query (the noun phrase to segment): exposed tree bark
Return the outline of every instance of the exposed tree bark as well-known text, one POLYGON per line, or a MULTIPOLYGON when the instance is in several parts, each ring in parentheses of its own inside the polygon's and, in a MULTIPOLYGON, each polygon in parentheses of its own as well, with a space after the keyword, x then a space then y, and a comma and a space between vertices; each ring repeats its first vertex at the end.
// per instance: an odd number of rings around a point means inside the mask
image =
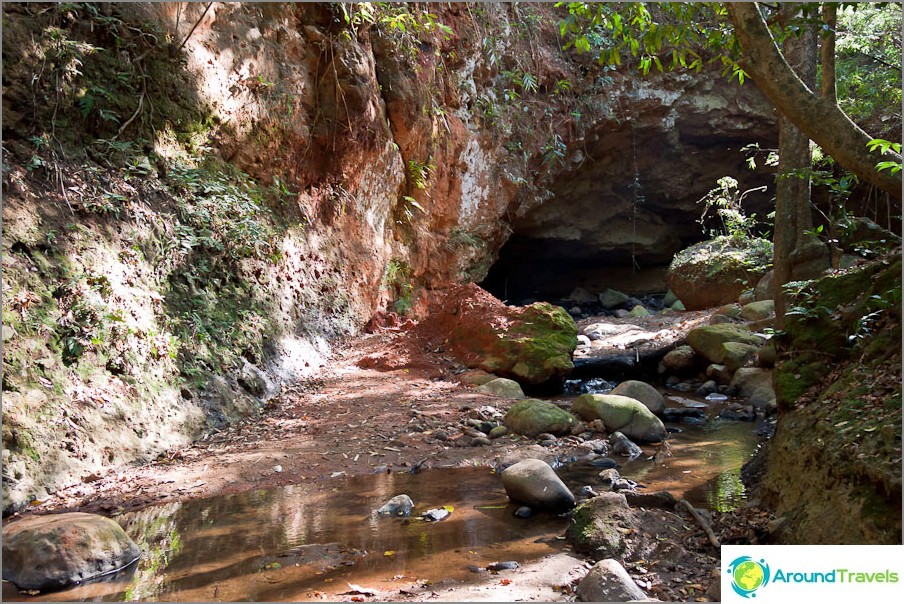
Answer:
POLYGON ((872 138, 851 120, 838 106, 834 100, 817 95, 798 76, 782 56, 761 14, 757 3, 729 2, 725 5, 742 49, 741 67, 754 79, 760 89, 779 111, 832 156, 834 160, 855 174, 862 180, 876 186, 896 199, 902 198, 902 183, 901 172, 894 174, 887 170, 880 172, 874 166, 881 160, 901 162, 900 155, 889 152, 882 156, 868 151, 867 144, 872 138))
POLYGON ((832 101, 837 102, 835 69, 836 63, 835 55, 837 18, 837 5, 833 3, 825 3, 822 7, 822 17, 825 28, 823 34, 821 49, 821 57, 822 73, 820 85, 822 96, 832 101))
MULTIPOLYGON (((810 204, 812 159, 809 138, 785 115, 779 115, 779 158, 773 239, 774 245, 774 295, 776 327, 782 330, 787 306, 783 285, 794 280, 813 278, 830 265, 828 250, 815 236, 806 233, 813 228, 810 204)), ((817 76, 817 40, 813 30, 805 30, 797 34, 788 36, 783 45, 783 56, 804 84, 815 88, 817 76)), ((785 3, 779 18, 780 23, 792 20, 799 9, 795 4, 785 3)))

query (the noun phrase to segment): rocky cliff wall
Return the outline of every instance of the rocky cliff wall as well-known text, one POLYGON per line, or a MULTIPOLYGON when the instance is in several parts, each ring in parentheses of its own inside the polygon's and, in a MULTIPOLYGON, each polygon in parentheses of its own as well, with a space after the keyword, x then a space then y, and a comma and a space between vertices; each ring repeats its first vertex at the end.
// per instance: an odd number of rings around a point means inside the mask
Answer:
POLYGON ((4 511, 55 489, 169 451, 252 413, 285 384, 314 374, 327 359, 332 341, 355 333, 375 310, 388 307, 418 315, 436 294, 455 282, 483 280, 512 232, 530 242, 524 259, 624 256, 627 244, 657 263, 692 232, 698 211, 691 202, 742 161, 733 152, 742 142, 774 139, 773 118, 749 84, 740 93, 717 74, 640 76, 601 68, 592 58, 561 50, 555 7, 541 4, 390 5, 375 12, 359 4, 146 4, 4 4, 3 405, 4 511), (636 196, 625 191, 638 172, 647 203, 637 211, 636 196))

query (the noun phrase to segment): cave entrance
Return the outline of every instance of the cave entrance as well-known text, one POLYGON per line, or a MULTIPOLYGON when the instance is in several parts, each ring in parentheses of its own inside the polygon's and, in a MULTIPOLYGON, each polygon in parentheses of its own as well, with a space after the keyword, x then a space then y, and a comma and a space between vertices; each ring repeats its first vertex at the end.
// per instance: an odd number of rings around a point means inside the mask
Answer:
POLYGON ((571 297, 573 302, 593 305, 598 295, 610 287, 630 295, 639 296, 665 293, 669 251, 661 257, 648 258, 632 256, 630 248, 602 250, 574 241, 537 238, 515 232, 500 250, 499 256, 480 285, 499 299, 511 304, 521 305, 535 301, 562 303, 571 297), (577 287, 585 290, 593 299, 574 299, 577 287))

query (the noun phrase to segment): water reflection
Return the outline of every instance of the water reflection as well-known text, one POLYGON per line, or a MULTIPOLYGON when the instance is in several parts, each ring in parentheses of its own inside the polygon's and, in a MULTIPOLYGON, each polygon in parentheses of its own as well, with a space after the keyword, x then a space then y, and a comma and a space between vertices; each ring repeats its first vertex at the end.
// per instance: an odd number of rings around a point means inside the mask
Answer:
MULTIPOLYGON (((311 600, 348 592, 348 582, 395 590, 418 580, 463 582, 474 577, 467 568, 502 560, 532 561, 559 549, 567 519, 540 514, 527 521, 516 519, 498 477, 485 467, 426 471, 419 474, 383 474, 334 479, 326 483, 304 484, 153 507, 116 518, 145 553, 137 567, 104 581, 33 598, 39 600, 72 601, 160 600, 165 601, 311 600), (455 512, 443 522, 373 516, 372 512, 394 495, 408 493, 416 503, 415 515, 435 507, 453 506, 455 512)), ((689 427, 670 438, 672 456, 657 463, 645 457, 621 465, 621 474, 646 486, 647 491, 667 490, 697 506, 725 511, 739 506, 745 496, 738 472, 758 443, 749 423, 713 421, 705 428, 689 427)), ((599 485, 598 468, 580 463, 567 466, 560 473, 574 491, 584 484, 599 485)), ((4 600, 20 599, 5 585, 4 600)))

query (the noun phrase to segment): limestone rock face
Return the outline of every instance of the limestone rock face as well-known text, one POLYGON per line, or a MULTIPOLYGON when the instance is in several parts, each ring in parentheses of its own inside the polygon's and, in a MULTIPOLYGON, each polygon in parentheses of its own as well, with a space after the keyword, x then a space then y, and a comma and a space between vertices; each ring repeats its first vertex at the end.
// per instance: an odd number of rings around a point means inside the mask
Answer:
POLYGON ((536 459, 526 459, 506 468, 501 474, 502 482, 507 494, 511 500, 524 504, 534 509, 558 513, 566 512, 574 507, 576 498, 546 462, 536 459))
POLYGON ((99 515, 80 513, 66 513, 30 518, 6 525, 3 529, 3 579, 12 582, 20 589, 55 590, 122 569, 138 559, 140 552, 138 547, 115 521, 99 515))

